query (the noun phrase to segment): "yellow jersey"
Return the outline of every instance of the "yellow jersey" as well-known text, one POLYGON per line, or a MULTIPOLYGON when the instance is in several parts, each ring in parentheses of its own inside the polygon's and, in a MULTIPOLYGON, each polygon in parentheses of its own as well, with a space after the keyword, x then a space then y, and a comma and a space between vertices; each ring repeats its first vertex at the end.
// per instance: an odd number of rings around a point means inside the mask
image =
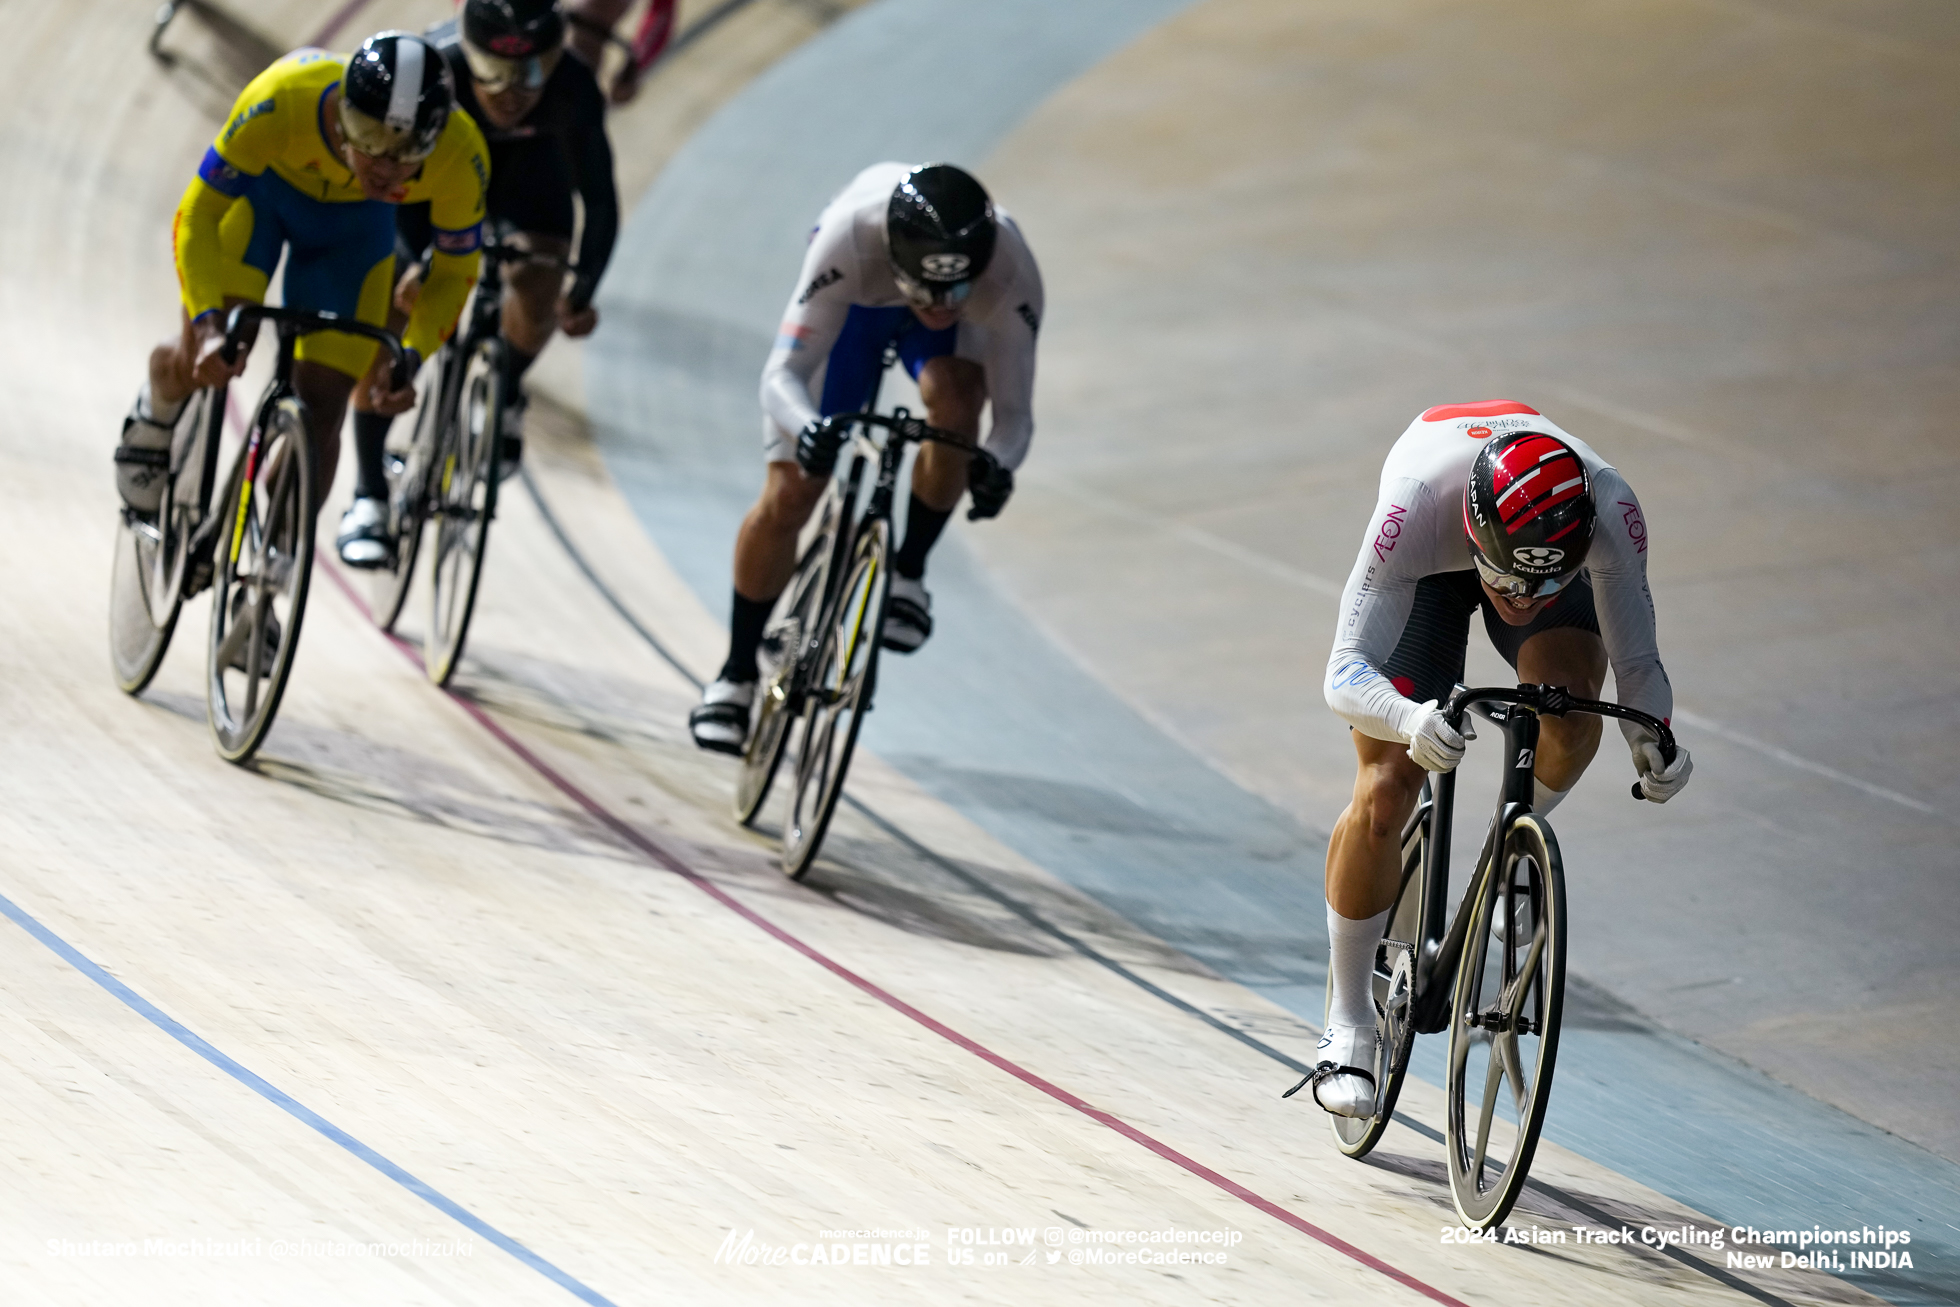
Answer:
MULTIPOLYGON (((345 72, 349 57, 306 48, 274 62, 244 88, 180 203, 173 235, 183 301, 192 318, 222 307, 227 293, 258 299, 272 268, 262 260, 241 268, 251 231, 234 236, 238 221, 227 217, 241 201, 262 197, 267 172, 322 211, 305 226, 330 238, 335 221, 371 206, 350 168, 329 144, 326 109, 345 72)), ((386 200, 391 204, 428 202, 436 237, 431 271, 404 335, 404 342, 426 359, 451 331, 478 271, 490 158, 481 130, 463 109, 454 108, 430 156, 414 176, 386 200)), ((362 293, 363 309, 375 295, 362 293)))

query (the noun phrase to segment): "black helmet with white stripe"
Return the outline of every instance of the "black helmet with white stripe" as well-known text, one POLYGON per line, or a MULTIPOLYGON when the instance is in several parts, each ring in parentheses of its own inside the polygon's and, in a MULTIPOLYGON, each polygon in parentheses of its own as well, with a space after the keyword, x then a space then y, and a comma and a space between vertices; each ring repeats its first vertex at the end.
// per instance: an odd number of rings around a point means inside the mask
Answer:
POLYGON ((941 163, 916 167, 898 182, 887 208, 887 230, 891 263, 900 293, 917 307, 950 307, 963 301, 990 262, 996 240, 997 221, 993 205, 979 182, 959 167, 941 163))
POLYGON ((341 88, 339 116, 343 136, 360 153, 410 162, 424 159, 434 150, 454 103, 454 93, 445 61, 423 39, 403 31, 387 31, 368 38, 351 57, 341 88))

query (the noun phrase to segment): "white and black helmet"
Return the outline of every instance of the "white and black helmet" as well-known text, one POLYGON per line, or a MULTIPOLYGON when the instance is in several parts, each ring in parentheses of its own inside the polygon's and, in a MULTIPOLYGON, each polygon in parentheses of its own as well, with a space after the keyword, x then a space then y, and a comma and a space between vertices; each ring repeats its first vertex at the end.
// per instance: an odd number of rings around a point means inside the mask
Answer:
POLYGON ((955 305, 963 301, 992 258, 998 227, 993 205, 981 184, 961 168, 941 163, 914 168, 896 185, 887 210, 887 230, 892 268, 901 293, 918 307, 955 305))
POLYGON ((341 88, 339 116, 343 137, 363 154, 411 162, 424 159, 435 149, 456 98, 445 62, 423 39, 403 31, 387 31, 368 38, 351 57, 341 88))

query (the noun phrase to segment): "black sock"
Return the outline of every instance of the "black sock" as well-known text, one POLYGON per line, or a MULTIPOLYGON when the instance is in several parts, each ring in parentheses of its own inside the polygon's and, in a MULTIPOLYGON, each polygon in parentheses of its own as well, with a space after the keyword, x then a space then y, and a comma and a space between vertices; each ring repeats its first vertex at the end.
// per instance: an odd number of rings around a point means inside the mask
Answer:
POLYGON ((757 652, 768 617, 775 604, 775 598, 757 601, 746 598, 737 591, 733 593, 730 652, 719 674, 719 678, 737 682, 754 682, 759 676, 757 652))
POLYGON ((357 477, 355 493, 360 498, 386 498, 388 491, 385 476, 385 442, 393 420, 389 415, 357 410, 353 414, 357 477))
POLYGON ((537 355, 521 351, 506 341, 505 393, 507 403, 519 402, 522 395, 520 383, 524 375, 536 360, 537 355))
POLYGON ((926 557, 950 518, 952 510, 937 510, 926 504, 914 493, 909 501, 907 531, 903 542, 893 560, 893 569, 899 576, 914 580, 923 579, 926 557))

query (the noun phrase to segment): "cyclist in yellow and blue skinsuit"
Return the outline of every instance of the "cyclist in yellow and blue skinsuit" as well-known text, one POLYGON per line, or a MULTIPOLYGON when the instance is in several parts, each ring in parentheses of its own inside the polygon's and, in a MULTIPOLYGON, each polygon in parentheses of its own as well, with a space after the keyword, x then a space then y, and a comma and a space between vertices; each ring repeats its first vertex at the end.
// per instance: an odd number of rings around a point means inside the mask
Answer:
MULTIPOLYGON (((148 379, 127 420, 117 457, 119 490, 132 509, 153 513, 159 500, 172 428, 191 392, 240 374, 245 358, 226 364, 221 356, 226 306, 261 299, 284 250, 284 304, 333 312, 384 325, 394 280, 395 205, 428 201, 436 234, 432 267, 403 339, 416 360, 428 356, 452 330, 477 273, 489 158, 482 134, 466 113, 454 110, 454 90, 442 57, 414 35, 390 31, 371 38, 351 57, 304 49, 277 61, 246 86, 179 205, 172 233, 183 303, 182 331, 152 351, 148 379)), ((316 483, 323 495, 338 461, 338 435, 347 399, 377 346, 359 337, 330 332, 305 336, 297 347, 294 383, 308 410, 321 465, 316 483)), ((390 392, 382 382, 374 395, 377 407, 403 412, 415 402, 412 385, 390 392)))

